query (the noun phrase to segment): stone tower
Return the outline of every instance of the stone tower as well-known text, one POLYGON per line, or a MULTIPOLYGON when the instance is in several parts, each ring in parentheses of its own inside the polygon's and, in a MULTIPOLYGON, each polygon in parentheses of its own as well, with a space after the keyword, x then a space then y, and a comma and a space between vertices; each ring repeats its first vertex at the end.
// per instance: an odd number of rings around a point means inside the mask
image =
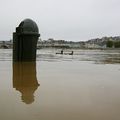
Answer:
POLYGON ((22 61, 36 61, 36 55, 37 43, 39 36, 40 36, 38 27, 37 25, 33 20, 29 19, 26 19, 24 20, 20 23, 18 27, 16 27, 16 32, 13 33, 13 59, 14 63, 16 60, 17 62, 22 61))

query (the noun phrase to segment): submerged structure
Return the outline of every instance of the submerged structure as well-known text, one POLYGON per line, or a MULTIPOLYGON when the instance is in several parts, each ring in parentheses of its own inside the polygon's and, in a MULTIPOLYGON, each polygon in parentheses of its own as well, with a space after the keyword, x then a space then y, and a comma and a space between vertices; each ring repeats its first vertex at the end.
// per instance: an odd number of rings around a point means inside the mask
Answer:
POLYGON ((20 23, 18 27, 16 27, 16 32, 13 33, 13 61, 35 61, 36 59, 36 55, 37 43, 39 36, 40 36, 38 27, 37 25, 33 20, 29 19, 26 19, 24 20, 20 23))

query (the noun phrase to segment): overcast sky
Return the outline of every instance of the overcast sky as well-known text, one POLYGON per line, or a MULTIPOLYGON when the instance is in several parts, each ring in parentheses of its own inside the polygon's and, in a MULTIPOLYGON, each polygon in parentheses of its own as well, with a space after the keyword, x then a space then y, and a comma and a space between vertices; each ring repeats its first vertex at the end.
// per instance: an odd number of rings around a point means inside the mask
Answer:
POLYGON ((39 28, 40 33, 42 39, 46 39, 51 38, 58 39, 71 40, 78 41, 101 37, 106 36, 120 36, 120 0, 0 0, 0 40, 8 40, 12 38, 12 34, 15 30, 15 29, 19 24, 20 22, 26 18, 30 18, 36 22, 39 28))

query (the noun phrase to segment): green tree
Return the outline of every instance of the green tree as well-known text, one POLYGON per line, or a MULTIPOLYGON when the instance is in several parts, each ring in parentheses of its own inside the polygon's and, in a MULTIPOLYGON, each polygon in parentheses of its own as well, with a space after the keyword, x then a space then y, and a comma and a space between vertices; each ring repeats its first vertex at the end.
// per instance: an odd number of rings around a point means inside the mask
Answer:
POLYGON ((106 44, 107 47, 112 48, 114 44, 113 45, 113 41, 108 40, 106 44))
POLYGON ((114 43, 115 48, 120 48, 120 41, 117 41, 115 42, 114 43))

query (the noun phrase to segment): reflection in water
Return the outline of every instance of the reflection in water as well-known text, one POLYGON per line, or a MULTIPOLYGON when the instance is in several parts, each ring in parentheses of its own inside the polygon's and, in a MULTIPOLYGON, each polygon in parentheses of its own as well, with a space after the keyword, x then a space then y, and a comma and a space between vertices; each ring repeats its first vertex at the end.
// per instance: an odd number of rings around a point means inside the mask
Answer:
POLYGON ((16 88, 17 91, 18 89, 19 93, 20 91, 22 95, 21 97, 22 101, 26 103, 27 104, 32 104, 30 103, 34 102, 34 93, 36 89, 37 89, 39 85, 36 77, 36 63, 34 62, 16 62, 14 63, 13 64, 13 88, 16 88))

